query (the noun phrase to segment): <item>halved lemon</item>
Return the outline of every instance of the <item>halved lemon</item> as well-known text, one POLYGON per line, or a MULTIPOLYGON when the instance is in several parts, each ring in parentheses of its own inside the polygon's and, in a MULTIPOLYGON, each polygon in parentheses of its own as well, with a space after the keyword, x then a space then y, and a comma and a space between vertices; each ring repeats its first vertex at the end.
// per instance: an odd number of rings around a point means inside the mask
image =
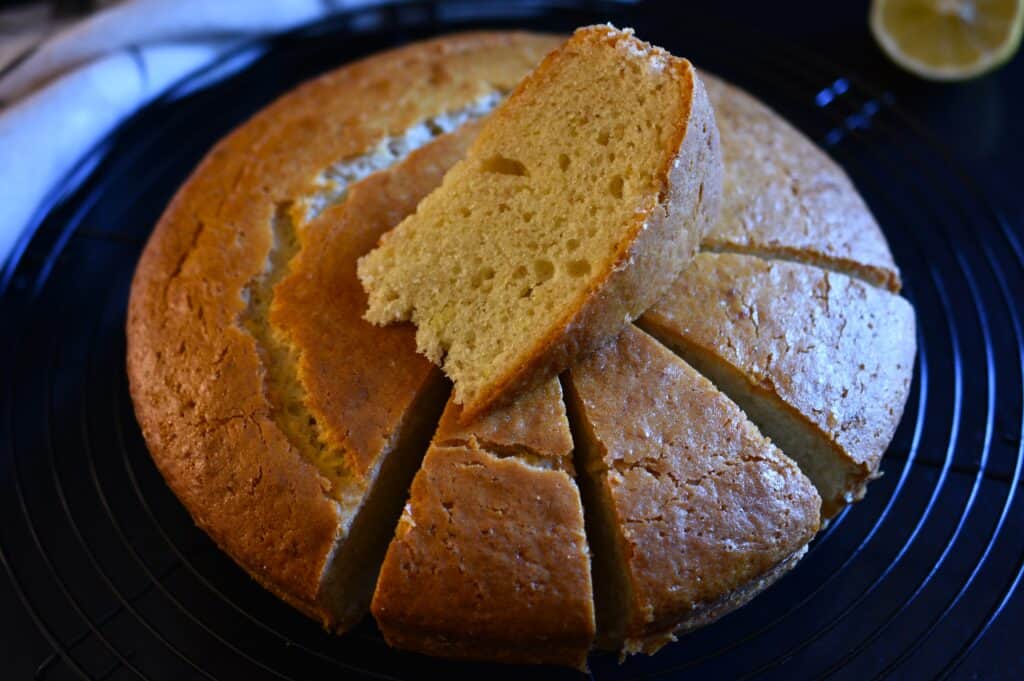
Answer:
POLYGON ((1019 46, 1024 25, 1024 0, 872 0, 870 26, 875 38, 890 58, 909 71, 928 79, 948 81, 967 79, 989 71, 1011 58, 1019 46))

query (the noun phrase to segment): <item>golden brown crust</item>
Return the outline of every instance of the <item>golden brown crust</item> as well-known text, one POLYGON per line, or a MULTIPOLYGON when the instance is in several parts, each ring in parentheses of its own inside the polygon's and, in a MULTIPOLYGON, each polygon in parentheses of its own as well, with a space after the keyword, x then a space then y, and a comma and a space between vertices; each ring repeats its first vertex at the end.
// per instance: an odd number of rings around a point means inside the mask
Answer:
POLYGON ((533 468, 514 458, 500 458, 472 447, 440 447, 431 449, 414 482, 410 502, 381 571, 372 609, 386 640, 393 646, 444 657, 524 663, 544 663, 583 667, 592 641, 594 626, 582 514, 575 486, 566 472, 533 468))
MULTIPOLYGON (((863 494, 863 486, 877 471, 880 460, 898 425, 909 391, 916 348, 914 312, 909 304, 898 296, 846 276, 807 265, 766 260, 752 256, 702 253, 673 285, 668 294, 642 318, 641 324, 658 338, 705 367, 721 363, 743 375, 751 390, 767 397, 813 427, 831 445, 837 457, 852 463, 850 478, 835 497, 826 496, 826 516, 863 494)), ((784 442, 782 434, 772 434, 775 442, 784 442)))
POLYGON ((807 138, 770 109, 740 89, 702 72, 715 113, 722 139, 725 193, 721 217, 702 243, 702 249, 759 254, 782 259, 792 259, 843 272, 896 292, 900 287, 900 275, 879 226, 843 170, 807 138))
POLYGON ((587 474, 597 477, 622 547, 620 571, 625 572, 630 593, 624 612, 624 651, 652 651, 668 640, 666 633, 708 620, 712 612, 723 614, 729 609, 717 606, 744 591, 805 546, 818 529, 820 500, 810 481, 749 422, 738 407, 688 365, 634 326, 628 328, 613 342, 574 365, 569 375, 576 416, 585 422, 587 474))
MULTIPOLYGON (((142 255, 133 284, 127 328, 129 376, 135 410, 153 457, 167 481, 201 526, 256 579, 330 626, 338 625, 336 613, 322 599, 324 570, 339 537, 339 507, 329 494, 330 481, 303 458, 281 428, 264 386, 259 347, 240 324, 246 286, 262 273, 273 243, 271 223, 292 204, 315 190, 315 176, 335 161, 365 152, 384 135, 399 132, 427 116, 466 104, 494 89, 511 88, 554 43, 550 38, 511 33, 450 36, 375 56, 311 81, 271 105, 218 144, 194 172, 167 209, 142 255)), ((324 421, 323 438, 344 448, 357 475, 365 475, 377 450, 398 435, 384 431, 403 422, 410 395, 391 394, 387 403, 360 397, 359 387, 372 386, 377 364, 352 368, 336 384, 306 361, 303 374, 311 406, 324 421), (333 421, 328 415, 339 401, 348 411, 333 421), (367 414, 387 414, 377 421, 367 414), (360 422, 338 420, 359 416, 360 422)), ((312 338, 317 326, 296 323, 285 310, 280 314, 302 353, 321 358, 324 339, 312 338)), ((415 395, 429 382, 424 368, 400 386, 415 395)), ((384 347, 395 352, 385 361, 398 361, 401 330, 384 347)), ((353 330, 347 341, 359 348, 366 338, 353 330)), ((323 273, 322 281, 338 283, 338 271, 323 273)), ((410 365, 421 360, 406 352, 410 365)), ((290 292, 303 299, 297 284, 290 292)))
POLYGON ((434 441, 413 483, 410 497, 380 574, 371 610, 390 645, 429 654, 455 658, 569 665, 584 668, 595 628, 588 552, 578 489, 569 474, 558 467, 539 467, 529 462, 552 463, 570 456, 569 429, 557 379, 524 394, 524 399, 488 415, 478 425, 459 425, 454 417, 459 408, 451 401, 434 441), (527 456, 510 454, 526 444, 527 456))
MULTIPOLYGON (((686 100, 681 118, 684 122, 669 148, 678 150, 654 176, 661 178, 662 190, 658 204, 637 217, 635 224, 618 245, 615 258, 591 290, 584 291, 550 333, 538 340, 528 361, 498 379, 476 399, 464 405, 463 419, 472 419, 503 399, 512 399, 526 388, 560 373, 579 355, 595 348, 652 305, 694 254, 702 237, 710 230, 719 213, 722 200, 722 164, 719 136, 714 113, 703 85, 689 60, 673 58, 668 67, 676 70, 682 83, 681 94, 686 100)), ((588 40, 621 40, 624 34, 608 29, 606 34, 595 30, 586 35, 588 40)), ((518 87, 525 88, 530 84, 528 77, 518 87)), ((530 77, 541 72, 539 67, 530 77)))

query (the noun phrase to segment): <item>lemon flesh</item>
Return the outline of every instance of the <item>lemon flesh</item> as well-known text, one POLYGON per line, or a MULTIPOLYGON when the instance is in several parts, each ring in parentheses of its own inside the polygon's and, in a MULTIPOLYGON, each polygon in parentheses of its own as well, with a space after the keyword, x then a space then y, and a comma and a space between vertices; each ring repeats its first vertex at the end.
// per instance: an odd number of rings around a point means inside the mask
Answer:
POLYGON ((963 80, 986 72, 1005 62, 1017 51, 1024 25, 1024 0, 872 0, 870 23, 874 36, 888 56, 901 66, 920 76, 935 80, 963 80))

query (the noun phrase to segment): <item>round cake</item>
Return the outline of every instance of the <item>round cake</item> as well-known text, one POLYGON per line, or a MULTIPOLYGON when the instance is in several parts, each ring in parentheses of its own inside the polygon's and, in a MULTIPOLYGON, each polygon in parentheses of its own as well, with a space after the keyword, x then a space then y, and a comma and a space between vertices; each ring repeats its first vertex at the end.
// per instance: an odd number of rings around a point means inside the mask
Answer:
POLYGON ((865 493, 903 412, 916 353, 913 309, 899 294, 900 279, 883 234, 844 172, 809 141, 754 98, 702 73, 720 131, 725 174, 722 216, 666 296, 606 347, 577 361, 565 374, 466 424, 441 372, 415 350, 414 329, 407 325, 375 326, 363 320, 367 300, 356 276, 356 262, 426 197, 465 152, 487 114, 562 38, 524 33, 470 33, 439 38, 374 56, 321 76, 279 99, 217 144, 175 196, 153 233, 135 273, 127 321, 128 371, 135 411, 156 466, 200 526, 259 583, 335 632, 345 632, 371 611, 389 644, 437 656, 584 667, 590 649, 652 653, 680 633, 707 624, 749 600, 796 564, 822 523, 865 493))

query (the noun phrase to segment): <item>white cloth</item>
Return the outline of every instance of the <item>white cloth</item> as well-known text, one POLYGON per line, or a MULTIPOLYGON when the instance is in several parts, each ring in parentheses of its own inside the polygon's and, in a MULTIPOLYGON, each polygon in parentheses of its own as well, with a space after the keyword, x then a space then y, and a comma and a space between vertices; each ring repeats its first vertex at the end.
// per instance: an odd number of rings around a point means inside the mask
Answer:
POLYGON ((322 0, 132 0, 113 6, 52 36, 0 79, 0 266, 48 194, 83 155, 127 116, 175 82, 245 40, 288 29, 312 21, 335 9, 370 3, 374 0, 345 0, 329 2, 322 0))

